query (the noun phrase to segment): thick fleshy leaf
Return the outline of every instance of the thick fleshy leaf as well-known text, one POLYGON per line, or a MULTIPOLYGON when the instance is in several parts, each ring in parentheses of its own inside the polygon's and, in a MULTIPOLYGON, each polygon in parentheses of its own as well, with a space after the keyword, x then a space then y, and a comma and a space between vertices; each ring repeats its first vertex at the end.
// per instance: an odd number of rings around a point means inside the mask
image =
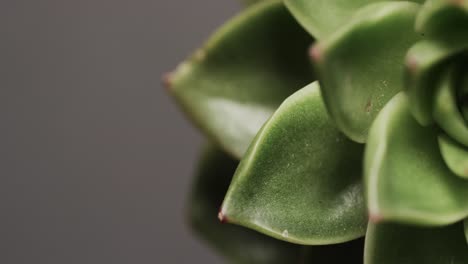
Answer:
POLYGON ((296 90, 313 81, 310 63, 306 56, 308 47, 312 41, 311 37, 298 25, 280 1, 266 1, 250 7, 219 30, 204 47, 197 51, 193 57, 179 66, 175 72, 169 75, 166 81, 170 91, 195 124, 229 153, 240 158, 259 129, 281 102, 296 90))
POLYGON ((351 263, 362 263, 362 253, 365 241, 361 239, 342 244, 321 246, 300 246, 278 240, 239 226, 222 224, 217 217, 218 210, 238 163, 216 147, 210 146, 205 149, 201 158, 189 205, 190 221, 193 230, 207 243, 232 263, 246 263, 250 264, 269 263, 305 263, 318 263, 341 264, 345 260, 351 263))
POLYGON ((426 225, 441 225, 450 224, 461 220, 468 216, 468 182, 452 173, 447 167, 441 156, 437 140, 437 129, 420 126, 410 113, 408 97, 402 92, 393 98, 385 107, 376 119, 371 129, 368 142, 366 146, 364 171, 366 183, 366 193, 369 211, 372 219, 405 222, 426 225))
POLYGON ((391 224, 370 224, 366 235, 364 264, 464 264, 468 263, 468 249, 463 234, 463 227, 461 222, 450 226, 435 228, 424 228, 391 224))
POLYGON ((445 73, 441 79, 439 86, 436 90, 433 111, 434 118, 438 126, 439 126, 452 138, 466 147, 468 147, 468 123, 465 121, 459 108, 456 96, 456 71, 452 68, 445 73))
POLYGON ((432 110, 435 90, 443 72, 454 56, 455 55, 468 48, 468 18, 466 4, 467 0, 456 1, 436 0, 425 2, 416 20, 418 31, 426 36, 426 40, 417 43, 408 53, 406 61, 408 82, 407 87, 411 102, 411 111, 420 124, 427 125, 433 123, 432 110))
POLYGON ((384 2, 367 6, 356 13, 352 20, 329 38, 316 44, 310 53, 316 63, 316 67, 326 105, 332 118, 342 132, 355 141, 360 142, 366 141, 369 128, 376 115, 391 98, 403 88, 403 81, 402 74, 404 57, 408 48, 420 37, 413 31, 413 25, 419 5, 414 3, 406 2, 384 2))
POLYGON ((274 239, 251 230, 243 228, 238 226, 222 224, 217 217, 218 210, 238 163, 216 148, 210 145, 203 154, 199 166, 197 176, 189 202, 190 223, 195 232, 209 244, 225 257, 235 263, 287 263, 291 262, 295 263, 299 263, 304 254, 302 246, 295 245, 274 239))
POLYGON ((461 38, 456 41, 428 40, 419 42, 410 49, 406 57, 407 77, 407 82, 406 89, 411 102, 411 111, 418 122, 422 125, 430 125, 433 121, 433 103, 436 89, 439 82, 452 57, 465 49, 468 45, 468 34, 464 39, 461 38))
POLYGON ((456 142, 446 135, 441 135, 443 136, 439 136, 439 144, 441 152, 445 162, 452 172, 459 176, 463 178, 468 179, 468 148, 463 146, 456 142))
MULTIPOLYGON (((285 0, 286 5, 302 26, 314 36, 320 39, 329 35, 339 29, 339 27, 348 22, 354 13, 360 8, 373 3, 385 1, 383 0, 307 0, 285 0)), ((424 2, 421 0, 415 0, 412 2, 424 2)))
POLYGON ((240 164, 224 201, 220 214, 221 218, 231 223, 242 225, 280 239, 295 243, 314 245, 330 244, 348 241, 364 235, 367 219, 362 193, 361 170, 362 146, 349 140, 335 128, 326 111, 317 82, 313 83, 295 93, 284 102, 259 132, 240 164))
POLYGON ((424 4, 420 12, 416 21, 416 29, 421 32, 430 37, 442 38, 448 35, 452 35, 456 32, 461 31, 467 32, 468 14, 468 0, 427 0, 424 4))

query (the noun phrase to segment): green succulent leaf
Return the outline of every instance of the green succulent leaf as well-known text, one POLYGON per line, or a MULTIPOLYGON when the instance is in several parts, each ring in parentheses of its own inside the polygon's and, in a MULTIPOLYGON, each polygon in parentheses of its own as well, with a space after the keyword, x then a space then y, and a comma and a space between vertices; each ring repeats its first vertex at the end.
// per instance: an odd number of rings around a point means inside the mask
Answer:
POLYGON ((251 228, 279 239, 295 243, 313 245, 333 244, 348 241, 364 235, 367 221, 362 193, 361 174, 361 162, 363 146, 349 140, 335 128, 326 111, 317 83, 313 83, 295 93, 284 102, 263 127, 252 143, 237 170, 223 204, 220 214, 226 221, 251 228))
POLYGON ((247 8, 243 13, 226 24, 190 59, 182 64, 166 80, 170 91, 194 123, 199 127, 216 143, 233 156, 240 158, 259 129, 285 98, 300 88, 314 80, 310 63, 306 56, 308 47, 313 40, 295 21, 284 6, 281 1, 265 1, 247 8))
POLYGON ((362 263, 362 251, 365 241, 361 239, 342 244, 322 246, 301 246, 281 241, 239 226, 222 224, 216 216, 219 208, 238 163, 216 147, 210 145, 203 152, 200 161, 196 179, 190 199, 189 209, 191 226, 198 235, 227 259, 233 263, 259 264, 264 263, 318 263, 341 264, 345 260, 351 263, 362 263))
MULTIPOLYGON (((284 2, 294 16, 303 27, 314 36, 320 39, 331 34, 337 30, 350 19, 357 10, 369 4, 386 1, 384 0, 285 0, 284 2)), ((415 0, 412 2, 423 2, 423 0, 415 0)))
POLYGON ((416 29, 420 32, 424 33, 426 36, 440 38, 444 38, 460 31, 468 32, 466 26, 468 22, 468 0, 427 0, 424 4, 420 12, 416 21, 416 29))
POLYGON ((463 178, 468 179, 468 148, 461 145, 446 135, 440 135, 439 138, 439 144, 442 156, 445 162, 452 172, 459 176, 463 178))
POLYGON ((299 263, 299 260, 303 258, 303 253, 304 247, 280 241, 247 229, 238 226, 221 224, 217 217, 218 210, 239 161, 234 160, 215 147, 209 146, 204 152, 201 158, 197 175, 190 198, 189 209, 190 222, 193 230, 211 246, 233 263, 286 263, 290 262, 299 263))
POLYGON ((369 128, 376 115, 391 98, 403 88, 403 63, 406 52, 420 37, 412 30, 416 14, 419 9, 419 5, 413 2, 385 2, 369 5, 359 10, 349 22, 329 38, 320 42, 313 48, 311 53, 316 63, 316 68, 320 81, 325 102, 331 116, 340 130, 353 140, 359 142, 366 142, 369 128))
POLYGON ((413 223, 423 225, 441 225, 450 224, 461 220, 468 216, 468 181, 456 176, 449 170, 444 162, 439 150, 436 129, 427 128, 419 125, 410 113, 408 97, 404 93, 400 93, 391 100, 377 117, 371 129, 365 153, 364 171, 366 187, 366 195, 371 218, 378 220, 387 220, 413 223))
POLYGON ((411 111, 421 125, 430 125, 433 121, 432 109, 435 90, 448 64, 450 64, 453 57, 463 51, 468 49, 468 12, 466 0, 455 1, 439 0, 425 2, 418 16, 416 22, 418 31, 426 36, 426 40, 417 43, 408 53, 406 61, 408 82, 407 87, 408 92, 411 102, 411 111))
POLYGON ((407 82, 406 89, 411 102, 410 108, 412 113, 418 122, 422 125, 428 125, 433 123, 433 104, 436 90, 444 71, 450 63, 450 59, 456 54, 464 50, 468 45, 468 34, 466 40, 452 41, 430 40, 421 41, 412 47, 409 51, 406 58, 407 76, 407 82))
POLYGON ((463 264, 468 263, 468 249, 463 234, 463 228, 461 223, 439 228, 424 228, 391 224, 370 224, 366 235, 364 264, 417 264, 421 263, 440 264, 463 264))
POLYGON ((434 104, 434 118, 437 124, 451 137, 468 148, 468 124, 460 111, 458 105, 455 86, 456 78, 455 70, 451 69, 443 76, 439 86, 436 90, 434 104))

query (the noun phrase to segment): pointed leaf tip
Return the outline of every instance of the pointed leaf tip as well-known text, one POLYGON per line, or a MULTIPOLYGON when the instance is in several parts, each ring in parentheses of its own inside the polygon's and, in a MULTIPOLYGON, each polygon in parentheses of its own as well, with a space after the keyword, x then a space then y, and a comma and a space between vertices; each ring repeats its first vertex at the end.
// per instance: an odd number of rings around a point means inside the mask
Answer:
POLYGON ((363 146, 349 140, 337 130, 328 115, 322 100, 318 82, 314 83, 298 91, 286 100, 260 130, 240 164, 237 170, 223 204, 223 213, 228 214, 231 222, 253 229, 281 240, 304 245, 321 245, 341 243, 355 239, 364 235, 367 223, 367 217, 363 194, 361 177, 362 173, 362 156, 363 146))
POLYGON ((309 55, 312 60, 316 63, 320 63, 322 60, 323 53, 321 49, 321 48, 317 42, 316 44, 312 45, 309 50, 309 55))
POLYGON ((164 73, 161 78, 161 82, 164 88, 167 88, 165 89, 170 90, 172 87, 172 73, 170 72, 166 72, 168 73, 164 73))
POLYGON ((283 100, 298 89, 311 82, 315 79, 311 64, 306 54, 308 48, 314 40, 295 21, 281 1, 263 1, 249 7, 224 25, 198 50, 175 70, 170 87, 175 100, 191 120, 207 136, 234 157, 241 158, 254 136, 283 100))
POLYGON ((384 219, 380 214, 370 213, 369 216, 369 222, 374 223, 372 224, 377 224, 382 222, 384 219))
POLYGON ((189 210, 190 224, 192 230, 202 241, 206 243, 214 249, 230 263, 282 264, 285 263, 299 263, 303 256, 304 247, 283 242, 263 235, 248 229, 233 225, 222 225, 215 216, 219 211, 219 205, 222 200, 237 166, 238 162, 230 157, 215 146, 210 146, 204 152, 198 166, 198 172, 193 187, 192 194, 188 200, 189 204, 186 208, 189 210))
POLYGON ((405 64, 406 68, 407 69, 409 73, 414 75, 417 74, 417 73, 419 69, 419 64, 417 58, 413 56, 410 54, 408 54, 405 60, 405 64))
POLYGON ((221 208, 218 213, 218 217, 219 221, 223 224, 228 223, 228 219, 224 213, 223 214, 222 208, 221 208))

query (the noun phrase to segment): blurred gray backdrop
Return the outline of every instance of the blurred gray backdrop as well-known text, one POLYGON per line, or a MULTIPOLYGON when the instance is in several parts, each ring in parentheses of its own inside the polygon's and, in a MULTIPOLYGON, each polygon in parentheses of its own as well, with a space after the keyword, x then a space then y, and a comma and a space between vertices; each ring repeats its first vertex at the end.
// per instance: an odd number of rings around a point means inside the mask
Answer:
POLYGON ((160 85, 160 74, 172 69, 206 39, 211 32, 241 8, 235 0, 113 0, 0 0, 0 7, 0 157, 0 264, 20 264, 187 263, 221 263, 222 259, 192 236, 185 224, 184 208, 198 151, 203 141, 202 137, 183 117, 160 85))

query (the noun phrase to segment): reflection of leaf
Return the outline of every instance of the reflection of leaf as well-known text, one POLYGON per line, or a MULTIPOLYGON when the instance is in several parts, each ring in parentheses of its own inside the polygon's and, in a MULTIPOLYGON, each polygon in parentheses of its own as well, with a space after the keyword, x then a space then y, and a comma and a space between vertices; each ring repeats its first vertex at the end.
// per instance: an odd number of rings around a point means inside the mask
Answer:
POLYGON ((468 219, 467 219, 464 221, 465 235, 467 242, 467 246, 468 244, 468 219))
POLYGON ((463 234, 463 228, 461 222, 453 225, 444 227, 430 229, 412 226, 407 226, 392 224, 369 224, 369 228, 366 236, 365 257, 365 264, 464 264, 468 263, 468 249, 463 234))
POLYGON ((195 124, 212 140, 235 157, 240 158, 259 129, 285 98, 300 88, 314 80, 310 62, 307 57, 307 50, 313 39, 294 20, 280 0, 261 2, 249 7, 218 30, 208 42, 190 59, 180 65, 175 72, 168 76, 167 84, 171 93, 195 124))
POLYGON ((191 197, 189 206, 191 222, 193 229, 211 245, 216 248, 219 252, 230 260, 236 263, 286 263, 293 262, 297 263, 301 255, 302 246, 282 242, 247 229, 238 226, 223 224, 217 218, 218 211, 230 182, 238 162, 231 159, 227 155, 211 146, 205 152, 200 163, 198 174, 191 197))
POLYGON ((238 163, 214 147, 210 147, 204 153, 200 163, 197 177, 191 197, 189 206, 190 220, 192 227, 196 233, 233 263, 279 263, 342 264, 344 259, 349 263, 362 263, 363 239, 337 245, 306 247, 277 240, 248 229, 238 226, 221 223, 217 218, 218 210, 236 167, 238 163))
POLYGON ((224 201, 222 211, 230 223, 243 225, 282 240, 307 245, 321 245, 339 243, 352 240, 364 235, 367 221, 362 185, 362 164, 363 146, 348 139, 336 129, 329 117, 323 102, 318 84, 317 81, 288 97, 261 129, 241 162, 224 201))

